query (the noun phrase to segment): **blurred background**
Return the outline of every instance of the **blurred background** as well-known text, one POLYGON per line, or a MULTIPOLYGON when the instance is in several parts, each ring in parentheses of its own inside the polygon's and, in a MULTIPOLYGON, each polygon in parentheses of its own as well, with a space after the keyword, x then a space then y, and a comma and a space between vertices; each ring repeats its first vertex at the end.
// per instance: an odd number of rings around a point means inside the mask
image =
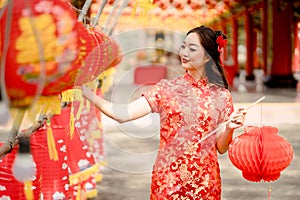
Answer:
MULTIPOLYGON (((116 103, 126 103, 140 96, 141 93, 163 78, 173 78, 183 74, 178 56, 179 49, 187 31, 194 27, 204 25, 223 32, 228 38, 228 42, 222 53, 222 59, 235 106, 246 106, 264 96, 265 100, 253 108, 248 113, 245 125, 262 126, 267 125, 277 127, 280 135, 292 144, 294 151, 293 160, 277 181, 255 183, 244 180, 239 170, 233 166, 226 153, 220 157, 221 172, 223 188, 223 199, 254 199, 295 200, 300 198, 298 187, 300 183, 300 139, 299 135, 300 117, 300 0, 85 0, 27 0, 13 1, 5 0, 0 2, 0 40, 1 71, 0 82, 1 90, 0 113, 0 199, 89 199, 106 200, 149 199, 150 178, 159 140, 159 117, 154 113, 137 120, 123 124, 119 124, 106 117, 81 97, 80 85, 85 84, 97 94, 116 103), (24 153, 32 158, 19 166, 17 162, 23 153, 21 146, 27 147, 24 153), (26 137, 31 142, 15 141, 16 136, 26 137), (24 172, 25 176, 20 176, 20 171, 24 172), (32 168, 36 170, 33 176, 32 168)), ((241 128, 234 135, 238 136, 244 132, 241 128)))

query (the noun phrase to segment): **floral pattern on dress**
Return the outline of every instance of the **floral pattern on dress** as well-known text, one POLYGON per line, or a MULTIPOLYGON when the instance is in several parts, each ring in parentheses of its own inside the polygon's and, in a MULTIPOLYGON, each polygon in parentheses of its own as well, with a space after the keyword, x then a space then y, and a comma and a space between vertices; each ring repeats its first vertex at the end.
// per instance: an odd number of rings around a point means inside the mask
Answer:
POLYGON ((157 157, 153 167, 150 200, 184 200, 188 199, 199 200, 215 200, 220 199, 221 193, 221 184, 220 171, 216 146, 216 134, 201 142, 198 141, 217 127, 217 125, 228 120, 233 110, 232 97, 228 90, 209 83, 207 78, 197 81, 194 80, 187 72, 184 76, 169 80, 163 79, 149 90, 142 95, 148 100, 153 112, 160 113, 160 142, 157 157))

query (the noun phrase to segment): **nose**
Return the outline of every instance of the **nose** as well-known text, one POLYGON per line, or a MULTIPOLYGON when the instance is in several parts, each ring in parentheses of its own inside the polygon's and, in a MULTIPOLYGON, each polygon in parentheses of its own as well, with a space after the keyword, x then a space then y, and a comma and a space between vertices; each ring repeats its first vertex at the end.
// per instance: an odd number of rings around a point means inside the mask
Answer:
POLYGON ((189 50, 188 52, 187 48, 181 48, 180 52, 180 56, 183 57, 187 57, 189 54, 189 50))

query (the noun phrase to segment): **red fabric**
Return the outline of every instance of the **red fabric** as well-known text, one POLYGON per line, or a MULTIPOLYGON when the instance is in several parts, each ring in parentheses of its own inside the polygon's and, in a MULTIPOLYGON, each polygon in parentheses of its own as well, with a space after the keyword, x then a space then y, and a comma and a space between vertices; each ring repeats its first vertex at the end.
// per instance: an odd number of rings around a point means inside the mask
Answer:
POLYGON ((260 127, 250 126, 246 126, 243 134, 233 140, 230 145, 228 151, 229 158, 236 167, 241 170, 244 178, 249 181, 258 182, 262 180, 268 182, 277 180, 280 176, 281 171, 288 167, 293 157, 293 149, 290 143, 288 143, 285 139, 278 135, 277 136, 278 130, 276 127, 266 126, 260 127))
POLYGON ((199 140, 208 133, 216 128, 218 124, 227 120, 233 111, 232 99, 228 90, 209 84, 207 78, 196 82, 192 77, 187 74, 185 76, 171 80, 162 80, 144 95, 150 104, 153 112, 158 112, 161 118, 160 139, 159 149, 152 173, 151 199, 167 200, 190 199, 198 200, 209 199, 213 200, 220 199, 221 195, 221 186, 220 171, 217 156, 217 152, 215 144, 216 140, 215 135, 199 144, 199 140))

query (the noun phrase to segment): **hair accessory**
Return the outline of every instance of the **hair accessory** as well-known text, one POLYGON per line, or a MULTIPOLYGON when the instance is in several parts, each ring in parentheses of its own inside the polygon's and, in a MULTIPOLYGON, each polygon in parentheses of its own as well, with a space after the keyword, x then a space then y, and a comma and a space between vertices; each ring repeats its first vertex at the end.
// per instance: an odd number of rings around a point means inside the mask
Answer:
POLYGON ((216 42, 218 45, 218 52, 220 53, 222 52, 222 48, 224 48, 227 43, 227 39, 225 35, 225 38, 224 35, 219 31, 216 32, 217 37, 216 42))

